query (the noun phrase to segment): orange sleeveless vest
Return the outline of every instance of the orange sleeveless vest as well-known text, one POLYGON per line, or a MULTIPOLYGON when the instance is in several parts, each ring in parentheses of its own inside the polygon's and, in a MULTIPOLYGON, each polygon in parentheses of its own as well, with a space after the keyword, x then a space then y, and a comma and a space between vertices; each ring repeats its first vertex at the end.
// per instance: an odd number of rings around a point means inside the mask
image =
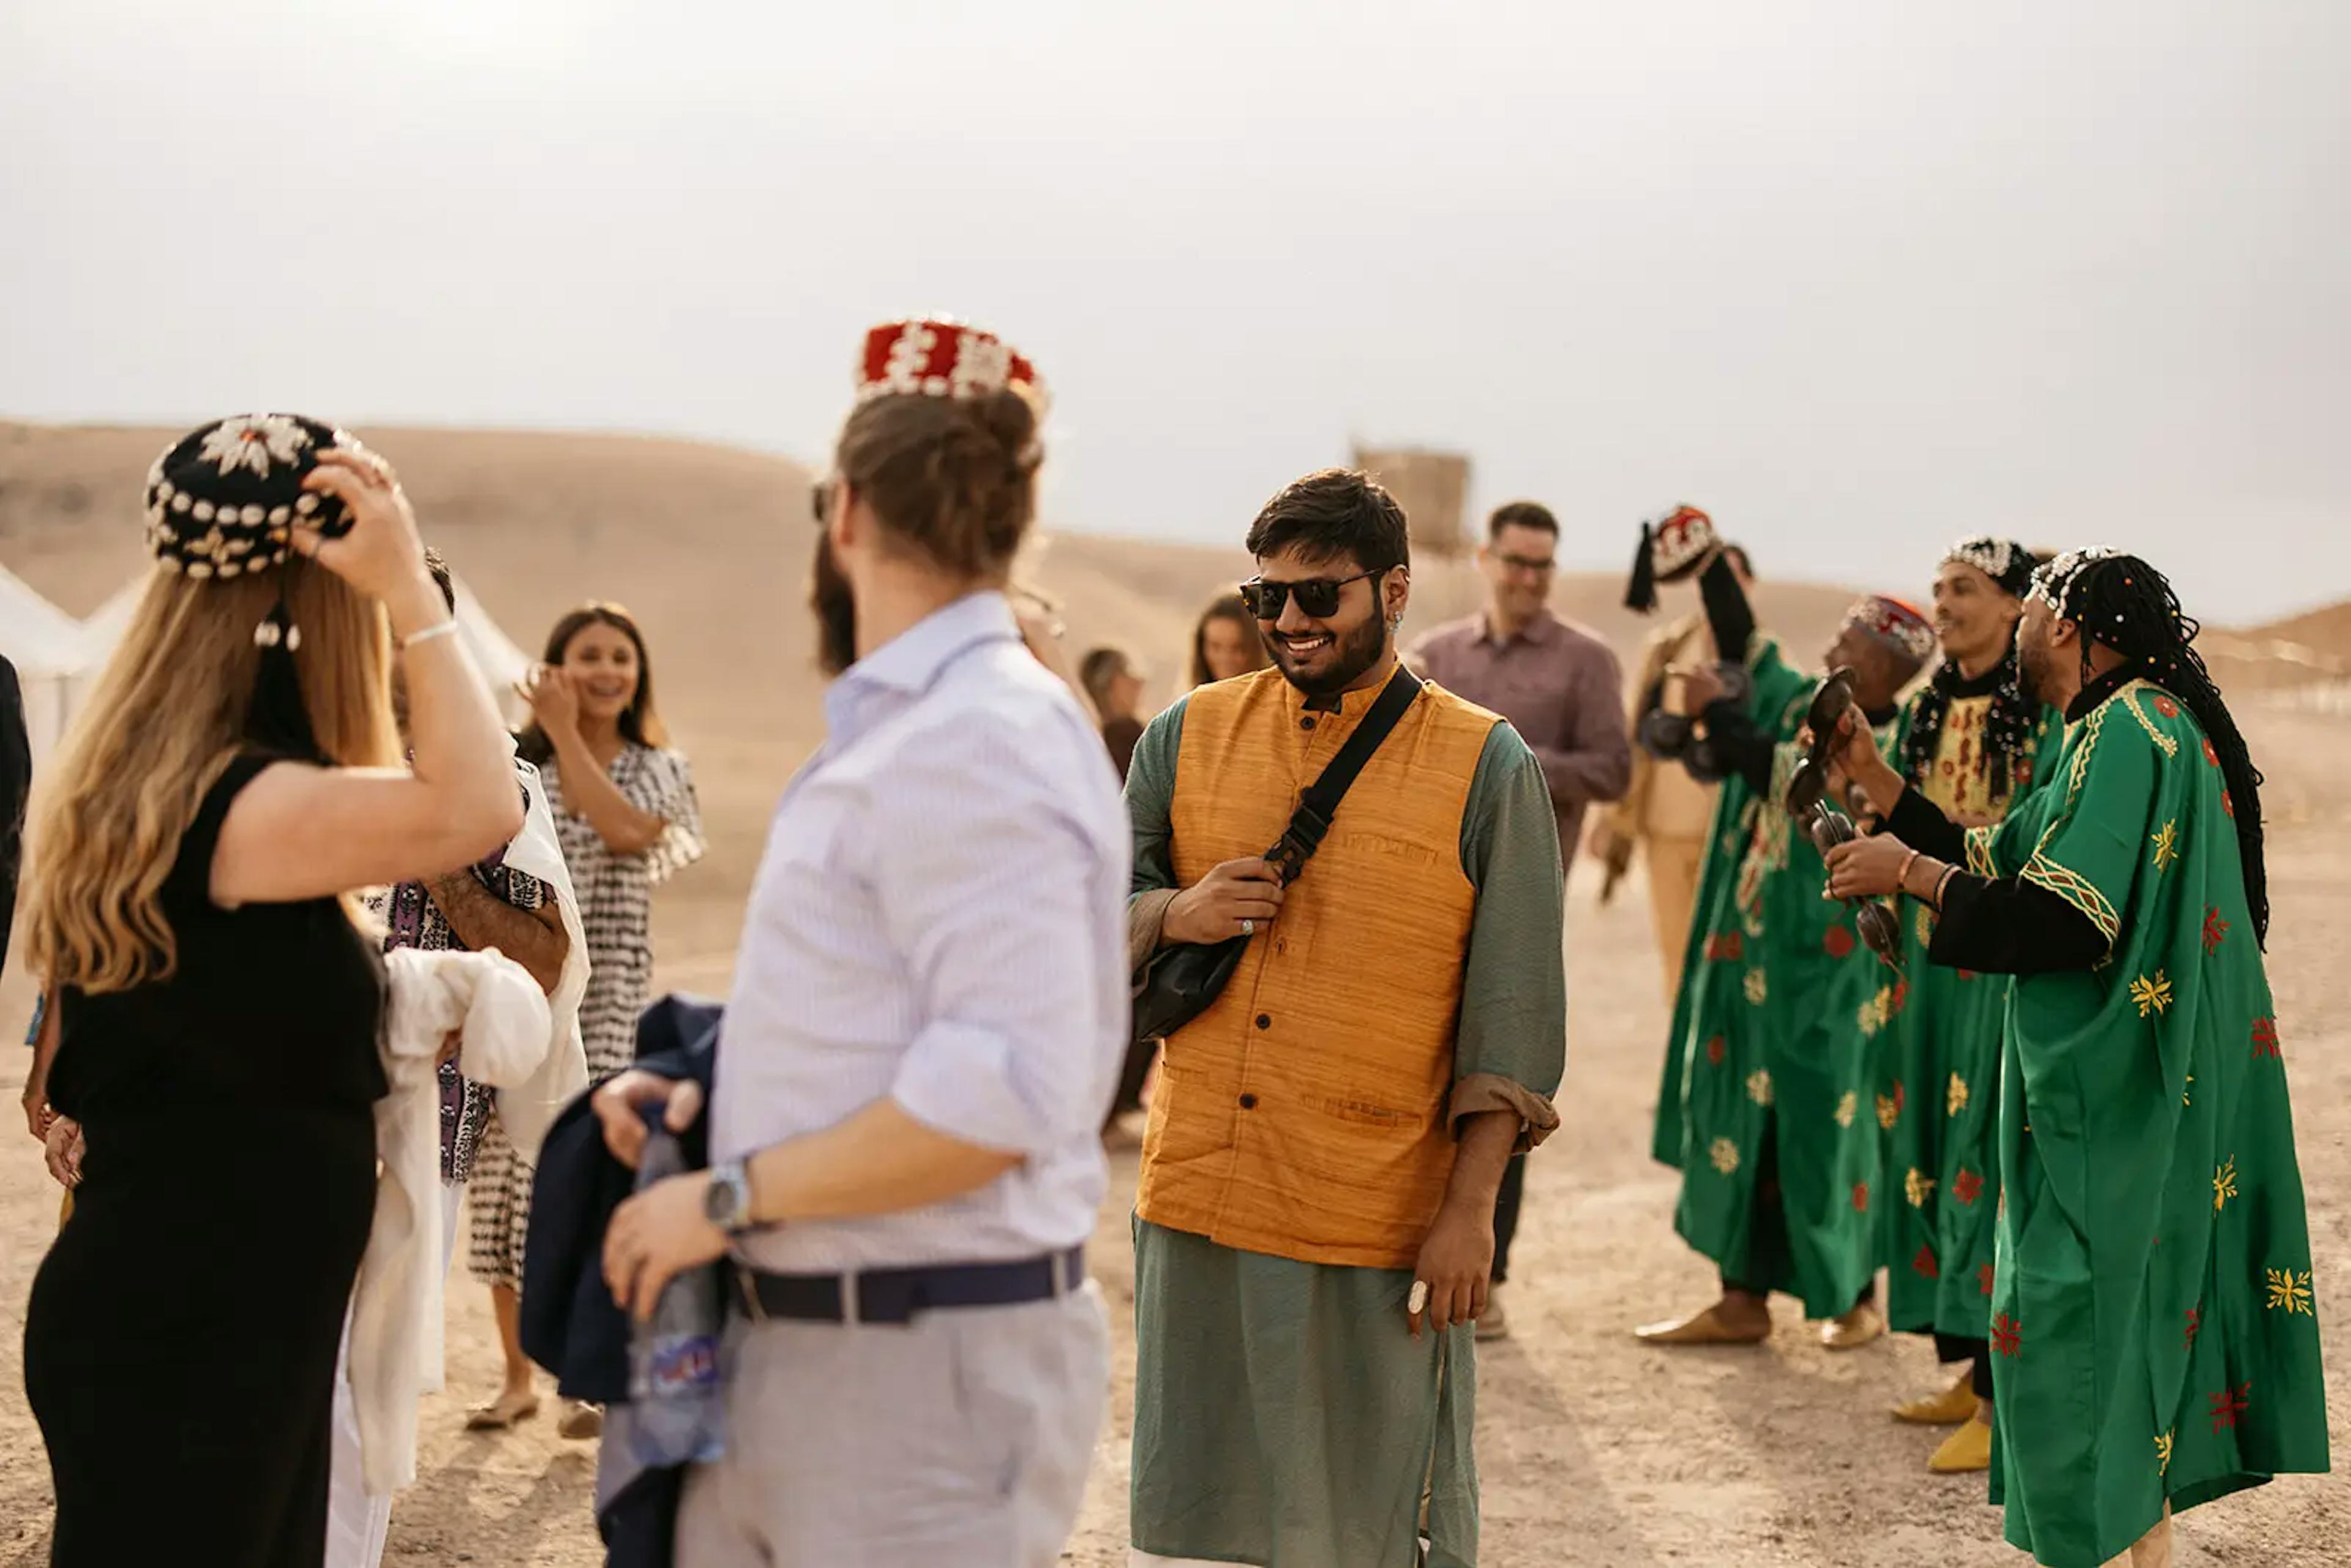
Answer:
MULTIPOLYGON (((1357 777, 1320 849, 1288 891, 1280 919, 1259 933, 1218 1001, 1167 1041, 1150 1113, 1136 1207, 1141 1218, 1234 1248, 1318 1263, 1409 1269, 1443 1199, 1456 1149, 1446 1110, 1454 1080, 1455 1037, 1475 895, 1459 861, 1462 821, 1475 770, 1497 716, 1429 684, 1357 777)), ((1221 862, 1263 854, 1279 840, 1300 797, 1367 713, 1377 691, 1346 693, 1340 712, 1313 712, 1277 669, 1197 689, 1186 705, 1171 810, 1173 872, 1188 887, 1221 862)))

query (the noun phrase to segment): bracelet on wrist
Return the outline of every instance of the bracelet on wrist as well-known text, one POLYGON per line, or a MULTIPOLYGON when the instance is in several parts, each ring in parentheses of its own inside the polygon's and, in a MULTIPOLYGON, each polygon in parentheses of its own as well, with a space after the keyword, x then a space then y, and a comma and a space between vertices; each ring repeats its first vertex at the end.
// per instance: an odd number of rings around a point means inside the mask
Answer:
POLYGON ((459 624, 456 619, 453 616, 397 639, 396 647, 399 652, 404 653, 422 644, 454 635, 459 631, 459 624))
POLYGON ((1947 890, 1953 878, 1959 873, 1959 868, 1955 865, 1947 865, 1935 883, 1930 902, 1938 912, 1942 909, 1947 890))

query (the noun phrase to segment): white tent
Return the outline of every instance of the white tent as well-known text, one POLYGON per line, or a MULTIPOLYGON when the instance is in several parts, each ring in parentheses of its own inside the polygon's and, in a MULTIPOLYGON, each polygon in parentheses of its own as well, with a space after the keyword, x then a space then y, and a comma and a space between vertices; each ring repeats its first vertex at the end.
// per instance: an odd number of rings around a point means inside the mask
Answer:
POLYGON ((15 665, 23 691, 32 755, 37 764, 55 747, 69 719, 83 659, 83 633, 80 624, 9 571, 0 566, 0 652, 15 665))
MULTIPOLYGON (((502 712, 510 723, 518 724, 528 715, 514 689, 534 662, 511 640, 462 581, 456 587, 460 631, 478 668, 484 673, 502 712)), ((75 689, 78 695, 93 679, 126 633, 150 578, 143 573, 117 591, 80 625, 81 669, 86 672, 75 689)))

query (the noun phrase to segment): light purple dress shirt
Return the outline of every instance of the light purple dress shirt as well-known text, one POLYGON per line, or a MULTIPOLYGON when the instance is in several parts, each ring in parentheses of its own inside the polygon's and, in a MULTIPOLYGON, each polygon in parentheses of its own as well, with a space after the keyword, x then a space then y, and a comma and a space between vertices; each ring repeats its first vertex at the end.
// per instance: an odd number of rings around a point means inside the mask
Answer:
POLYGON ((745 1238, 739 1253, 758 1268, 792 1273, 1020 1258, 1068 1248, 1090 1237, 1108 1181, 1099 1134, 1125 1051, 1130 1009, 1125 913, 1131 859, 1129 822, 1101 739, 1066 687, 1028 653, 1006 599, 989 591, 957 601, 856 664, 827 695, 828 740, 792 781, 778 808, 748 910, 720 1049, 712 1112, 714 1159, 730 1159, 837 1124, 886 1095, 915 1120, 972 1144, 1021 1155, 1024 1162, 987 1186, 937 1206, 865 1218, 793 1224, 745 1238))
POLYGON ((1625 715, 1622 674, 1614 654, 1604 640, 1543 609, 1513 636, 1498 638, 1484 612, 1432 629, 1407 653, 1415 668, 1447 690, 1509 719, 1537 757, 1549 788, 1559 837, 1563 874, 1573 865, 1587 806, 1622 799, 1631 780, 1632 757, 1625 715))

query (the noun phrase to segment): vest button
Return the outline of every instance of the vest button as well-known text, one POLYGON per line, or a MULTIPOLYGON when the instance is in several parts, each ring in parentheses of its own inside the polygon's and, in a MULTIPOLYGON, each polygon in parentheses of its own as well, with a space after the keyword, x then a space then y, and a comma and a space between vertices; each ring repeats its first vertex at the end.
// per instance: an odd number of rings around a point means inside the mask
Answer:
POLYGON ((1311 731, 1316 727, 1316 720, 1311 715, 1301 717, 1300 727, 1303 730, 1311 731))
POLYGON ((1256 1028, 1260 1030, 1270 1030, 1272 1021, 1269 1014, 1259 1014, 1254 1020, 1256 1028))
POLYGON ((1240 1095, 1238 1102, 1240 1108, 1244 1110, 1254 1109, 1258 1103, 1257 1097, 1252 1093, 1245 1093, 1240 1095))

